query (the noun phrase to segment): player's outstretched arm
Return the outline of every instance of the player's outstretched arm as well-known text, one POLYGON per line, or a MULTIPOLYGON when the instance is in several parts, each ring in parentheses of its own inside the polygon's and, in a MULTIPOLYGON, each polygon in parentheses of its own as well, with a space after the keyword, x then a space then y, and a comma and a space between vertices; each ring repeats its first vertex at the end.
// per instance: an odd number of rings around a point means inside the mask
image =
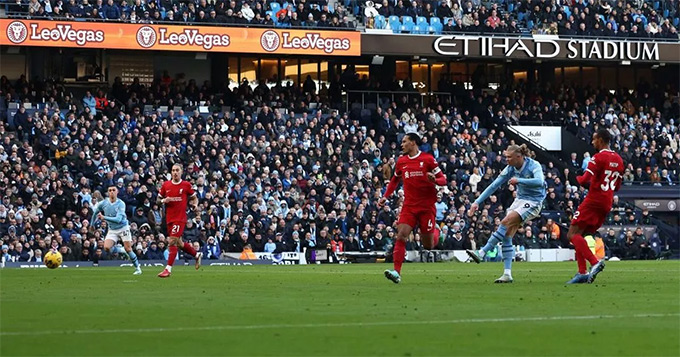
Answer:
POLYGON ((90 221, 92 225, 96 222, 97 216, 100 211, 101 202, 100 202, 96 204, 93 209, 93 215, 91 221, 90 221))
POLYGON ((502 185, 507 182, 510 178, 510 173, 509 175, 510 169, 508 165, 501 173, 482 193, 474 202, 479 205, 482 203, 498 189, 502 185))
POLYGON ((590 182, 592 178, 595 174, 593 173, 597 172, 598 167, 595 160, 595 159, 594 155, 589 162, 587 167, 583 175, 579 176, 576 177, 578 183, 582 186, 587 186, 590 182))
POLYGON ((389 182, 385 193, 383 196, 385 198, 389 198, 394 192, 398 186, 398 185, 400 181, 400 177, 396 175, 393 175, 389 182))

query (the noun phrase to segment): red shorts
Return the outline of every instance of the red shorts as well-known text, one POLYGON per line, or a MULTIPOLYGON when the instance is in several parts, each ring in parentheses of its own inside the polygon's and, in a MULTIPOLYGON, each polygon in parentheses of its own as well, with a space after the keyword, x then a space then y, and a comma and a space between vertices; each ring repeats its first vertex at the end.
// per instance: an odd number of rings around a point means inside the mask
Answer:
POLYGON ((603 224, 607 216, 611 210, 611 208, 602 207, 588 202, 583 202, 574 214, 574 218, 572 219, 571 224, 577 226, 582 229, 584 233, 595 233, 603 224))
POLYGON ((436 221, 435 219, 436 213, 436 207, 418 209, 414 207, 402 207, 397 224, 406 224, 413 228, 418 227, 421 233, 434 233, 436 221))
POLYGON ((186 222, 169 222, 171 223, 167 223, 167 233, 168 237, 177 237, 181 238, 183 234, 183 232, 185 228, 186 222))

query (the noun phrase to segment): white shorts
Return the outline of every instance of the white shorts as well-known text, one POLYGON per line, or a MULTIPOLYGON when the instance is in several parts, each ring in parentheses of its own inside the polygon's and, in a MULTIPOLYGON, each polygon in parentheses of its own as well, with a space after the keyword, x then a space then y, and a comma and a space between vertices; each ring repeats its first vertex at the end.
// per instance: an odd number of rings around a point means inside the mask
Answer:
POLYGON ((130 228, 131 227, 127 226, 126 227, 116 230, 114 230, 110 229, 107 234, 105 238, 105 240, 113 240, 115 244, 116 243, 120 240, 120 241, 125 242, 131 242, 132 240, 130 228))
POLYGON ((521 217, 523 222, 531 220, 539 216, 542 208, 542 202, 538 202, 521 199, 516 199, 513 203, 508 209, 508 212, 513 211, 517 212, 521 217))

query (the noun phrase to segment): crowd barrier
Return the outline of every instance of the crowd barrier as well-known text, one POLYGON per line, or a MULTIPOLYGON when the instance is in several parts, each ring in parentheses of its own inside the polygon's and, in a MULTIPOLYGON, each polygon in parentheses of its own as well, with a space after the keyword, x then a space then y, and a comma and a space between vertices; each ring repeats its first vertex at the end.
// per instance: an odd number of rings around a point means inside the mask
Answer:
MULTIPOLYGON (((308 253, 288 252, 276 254, 266 253, 253 253, 256 259, 240 259, 240 253, 226 253, 219 259, 214 260, 206 259, 202 262, 204 266, 241 266, 264 265, 294 265, 338 263, 342 264, 355 263, 378 263, 385 262, 388 255, 384 252, 353 252, 333 253, 326 250, 316 250, 308 253)), ((573 261, 575 255, 572 249, 530 249, 516 251, 516 260, 532 262, 546 262, 573 261)), ((406 261, 411 262, 469 262, 469 258, 464 250, 448 250, 426 251, 406 251, 406 261)), ((62 264, 61 268, 125 267, 132 267, 132 262, 124 260, 103 260, 96 264, 90 261, 67 261, 62 264)), ((4 262, 2 268, 46 268, 42 262, 4 262)), ((166 260, 140 260, 142 267, 162 267, 166 265, 166 260)), ((194 265, 193 261, 178 260, 176 265, 194 265)))

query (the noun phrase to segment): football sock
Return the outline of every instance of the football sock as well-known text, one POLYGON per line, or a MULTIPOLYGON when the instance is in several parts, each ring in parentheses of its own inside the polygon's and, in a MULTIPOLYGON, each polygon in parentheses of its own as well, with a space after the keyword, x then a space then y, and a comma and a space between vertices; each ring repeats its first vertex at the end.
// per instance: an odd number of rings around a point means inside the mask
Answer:
POLYGON ((502 248, 502 259, 504 264, 504 268, 507 274, 510 270, 512 265, 512 261, 514 256, 514 248, 512 244, 512 237, 504 237, 502 241, 503 241, 502 248))
POLYGON ((587 268, 586 264, 586 260, 580 252, 581 251, 576 250, 575 253, 575 257, 577 262, 579 275, 580 274, 586 274, 587 272, 586 268, 587 268))
POLYGON ((197 253, 196 251, 190 243, 184 242, 183 249, 183 250, 189 254, 193 257, 196 257, 197 253))
POLYGON ((133 263, 135 267, 135 268, 139 268, 140 265, 136 254, 133 249, 129 252, 126 252, 130 259, 133 263))
POLYGON ((599 261, 592 252, 583 236, 579 234, 575 234, 571 239, 571 241, 574 246, 576 251, 581 253, 583 257, 589 262, 590 262, 591 266, 597 264, 599 261))
POLYGON ((497 246, 499 242, 503 241, 504 238, 507 231, 507 227, 502 224, 499 227, 491 236, 484 247, 483 246, 480 252, 483 258, 488 252, 492 250, 497 246))
POLYGON ((394 249, 393 252, 394 270, 398 272, 400 275, 402 265, 405 258, 405 241, 398 239, 397 239, 395 243, 394 249))
POLYGON ((168 260, 167 265, 168 267, 172 267, 174 264, 175 260, 177 256, 178 251, 178 247, 174 245, 171 245, 168 250, 169 250, 168 260))

